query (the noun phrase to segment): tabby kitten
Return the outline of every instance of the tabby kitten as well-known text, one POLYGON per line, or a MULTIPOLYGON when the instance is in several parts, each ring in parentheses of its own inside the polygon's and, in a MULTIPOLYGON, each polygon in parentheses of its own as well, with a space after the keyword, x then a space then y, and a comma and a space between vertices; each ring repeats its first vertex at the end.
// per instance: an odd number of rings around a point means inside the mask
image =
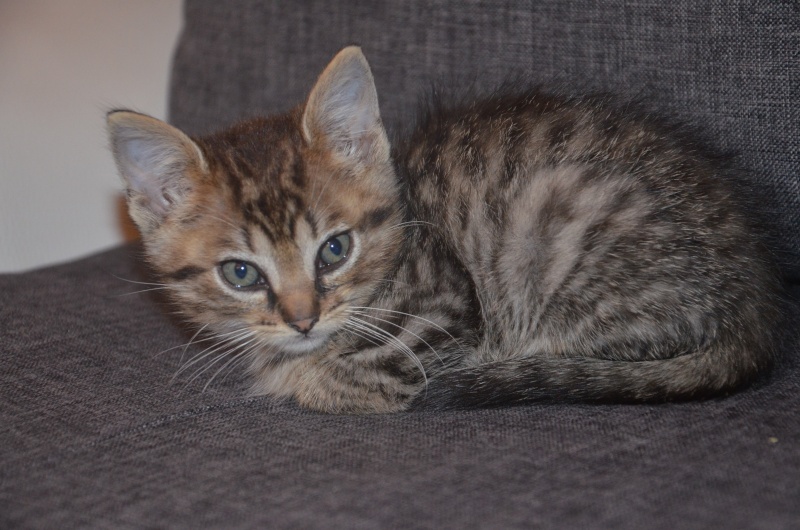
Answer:
POLYGON ((115 160, 126 183, 130 214, 141 230, 149 262, 183 315, 225 343, 228 356, 215 363, 248 363, 255 393, 292 397, 305 406, 324 411, 358 413, 401 411, 413 406, 460 407, 536 401, 637 402, 689 399, 725 393, 747 382, 769 366, 778 280, 742 209, 712 159, 650 121, 619 113, 598 98, 560 98, 535 91, 495 96, 454 106, 432 104, 411 136, 392 153, 381 120, 372 74, 359 47, 343 49, 323 72, 304 105, 284 115, 249 120, 212 135, 192 138, 161 121, 129 111, 111 111, 108 122, 115 160))

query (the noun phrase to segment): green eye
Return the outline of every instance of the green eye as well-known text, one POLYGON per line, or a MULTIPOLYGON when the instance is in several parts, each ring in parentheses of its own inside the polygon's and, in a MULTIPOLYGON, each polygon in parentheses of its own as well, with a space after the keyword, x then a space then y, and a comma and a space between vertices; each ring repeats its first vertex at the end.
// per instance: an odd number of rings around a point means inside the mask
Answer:
POLYGON ((223 278, 234 287, 239 288, 250 287, 256 285, 260 285, 265 283, 264 279, 257 268, 253 265, 243 261, 228 261, 221 264, 221 270, 223 278))
POLYGON ((321 269, 333 266, 342 262, 346 259, 350 249, 351 241, 350 236, 345 233, 333 237, 329 239, 321 246, 317 262, 317 266, 321 269))

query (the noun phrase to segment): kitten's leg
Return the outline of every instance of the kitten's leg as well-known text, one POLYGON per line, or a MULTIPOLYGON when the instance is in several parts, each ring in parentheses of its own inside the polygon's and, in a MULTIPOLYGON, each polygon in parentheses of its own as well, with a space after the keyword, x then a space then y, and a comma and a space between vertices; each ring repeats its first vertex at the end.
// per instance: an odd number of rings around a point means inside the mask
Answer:
POLYGON ((427 375, 415 352, 421 350, 424 344, 411 342, 407 345, 403 341, 409 339, 401 336, 379 345, 376 339, 364 339, 357 335, 356 341, 338 340, 333 343, 325 354, 289 359, 279 363, 273 362, 257 367, 253 391, 257 394, 266 394, 295 398, 301 405, 317 410, 335 413, 369 413, 392 412, 404 410, 412 399, 426 388, 427 375))
POLYGON ((380 413, 402 411, 408 404, 426 386, 423 374, 404 356, 395 352, 388 353, 362 352, 333 353, 322 357, 313 357, 301 360, 289 376, 292 382, 293 397, 302 405, 317 410, 336 413, 380 413))

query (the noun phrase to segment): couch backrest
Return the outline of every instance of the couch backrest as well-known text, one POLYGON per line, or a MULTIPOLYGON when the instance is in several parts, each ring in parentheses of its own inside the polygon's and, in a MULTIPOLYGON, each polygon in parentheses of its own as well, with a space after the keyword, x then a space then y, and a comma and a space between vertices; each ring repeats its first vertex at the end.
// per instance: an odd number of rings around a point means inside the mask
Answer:
POLYGON ((741 164, 752 172, 777 230, 776 253, 787 276, 800 281, 800 8, 795 0, 691 0, 620 2, 537 0, 378 1, 374 0, 236 1, 188 0, 185 9, 185 25, 175 56, 170 105, 171 121, 192 133, 210 130, 244 117, 284 110, 303 100, 318 74, 339 48, 354 43, 361 45, 374 71, 383 115, 390 132, 414 114, 419 95, 433 80, 475 80, 478 86, 521 75, 537 82, 572 83, 639 96, 701 127, 720 148, 741 153, 741 164))

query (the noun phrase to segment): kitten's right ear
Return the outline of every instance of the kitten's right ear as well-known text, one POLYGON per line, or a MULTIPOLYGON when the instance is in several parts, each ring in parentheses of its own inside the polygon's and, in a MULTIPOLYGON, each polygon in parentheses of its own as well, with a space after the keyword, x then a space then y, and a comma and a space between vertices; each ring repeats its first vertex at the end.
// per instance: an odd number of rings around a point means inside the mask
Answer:
POLYGON ((141 114, 124 110, 108 112, 107 123, 111 146, 117 167, 127 186, 129 211, 131 216, 144 235, 161 224, 169 212, 184 199, 191 187, 187 174, 191 169, 206 171, 207 165, 199 147, 183 132, 157 119, 141 114))
POLYGON ((381 120, 376 90, 372 73, 365 57, 358 46, 350 46, 340 51, 320 75, 307 100, 302 119, 303 134, 308 142, 313 143, 321 140, 344 155, 356 160, 386 163, 390 155, 389 143, 381 120))

